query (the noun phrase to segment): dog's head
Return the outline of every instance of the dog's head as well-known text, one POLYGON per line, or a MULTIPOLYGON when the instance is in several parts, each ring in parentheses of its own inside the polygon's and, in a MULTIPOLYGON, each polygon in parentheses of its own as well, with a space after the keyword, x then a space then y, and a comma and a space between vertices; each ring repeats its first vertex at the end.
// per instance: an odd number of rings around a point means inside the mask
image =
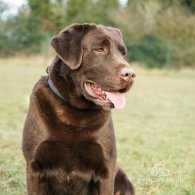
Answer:
POLYGON ((57 53, 57 57, 60 61, 55 76, 59 76, 60 86, 55 82, 61 95, 70 101, 74 97, 72 93, 84 101, 86 101, 105 108, 122 108, 125 104, 125 99, 123 93, 127 91, 132 86, 135 75, 134 71, 127 62, 125 58, 126 58, 127 51, 122 38, 121 32, 115 28, 92 24, 73 24, 62 31, 52 39, 51 44, 57 53), (71 87, 66 85, 68 80, 71 87), (67 92, 67 87, 70 90, 67 92), (64 81, 64 87, 63 84, 63 79, 64 81))

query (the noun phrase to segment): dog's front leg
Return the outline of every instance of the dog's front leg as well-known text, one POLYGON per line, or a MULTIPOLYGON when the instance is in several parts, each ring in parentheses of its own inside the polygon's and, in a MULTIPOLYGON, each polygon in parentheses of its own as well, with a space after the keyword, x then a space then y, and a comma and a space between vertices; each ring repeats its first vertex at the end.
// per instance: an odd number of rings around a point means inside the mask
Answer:
POLYGON ((114 172, 109 171, 111 172, 109 172, 109 177, 104 179, 100 179, 99 194, 102 195, 113 195, 114 193, 114 172))
POLYGON ((113 195, 114 193, 114 187, 113 180, 107 179, 105 180, 101 180, 100 183, 100 195, 113 195))

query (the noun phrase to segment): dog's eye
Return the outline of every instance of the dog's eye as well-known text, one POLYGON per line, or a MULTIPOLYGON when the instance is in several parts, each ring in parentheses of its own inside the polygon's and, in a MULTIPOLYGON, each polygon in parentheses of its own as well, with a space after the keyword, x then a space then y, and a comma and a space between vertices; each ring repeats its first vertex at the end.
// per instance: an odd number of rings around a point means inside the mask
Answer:
POLYGON ((122 50, 121 52, 123 56, 127 56, 125 55, 127 54, 125 50, 122 50))
POLYGON ((126 52, 123 52, 122 55, 125 56, 126 56, 126 52))
POLYGON ((105 52, 104 48, 98 48, 94 50, 98 51, 96 52, 105 52))

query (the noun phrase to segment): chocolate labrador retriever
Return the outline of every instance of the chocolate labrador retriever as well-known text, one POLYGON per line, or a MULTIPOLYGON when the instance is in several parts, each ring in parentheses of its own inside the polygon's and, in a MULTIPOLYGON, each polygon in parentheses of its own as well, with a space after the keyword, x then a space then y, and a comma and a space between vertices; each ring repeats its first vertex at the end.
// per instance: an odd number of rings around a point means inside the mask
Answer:
POLYGON ((133 186, 128 179, 125 173, 116 166, 116 149, 115 138, 110 108, 123 108, 125 104, 124 94, 131 86, 134 80, 135 74, 125 59, 126 51, 119 29, 93 24, 73 24, 62 31, 52 39, 51 44, 57 54, 53 62, 49 68, 49 75, 41 78, 34 87, 30 100, 29 110, 24 127, 23 140, 23 151, 26 161, 27 166, 26 170, 27 174, 27 190, 29 195, 126 195, 131 195, 135 194, 133 186))

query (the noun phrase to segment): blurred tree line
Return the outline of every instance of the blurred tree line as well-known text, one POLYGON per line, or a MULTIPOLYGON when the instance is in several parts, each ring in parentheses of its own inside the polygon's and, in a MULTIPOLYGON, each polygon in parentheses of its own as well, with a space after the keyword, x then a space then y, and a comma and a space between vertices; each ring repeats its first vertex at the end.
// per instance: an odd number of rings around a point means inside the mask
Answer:
POLYGON ((124 39, 129 51, 129 60, 133 61, 137 61, 149 67, 156 67, 171 66, 177 68, 184 66, 195 66, 195 0, 133 0, 46 0, 42 1, 38 0, 27 0, 26 4, 20 7, 16 15, 4 14, 9 12, 9 8, 4 1, 0 0, 0 56, 7 56, 21 53, 30 54, 39 53, 42 49, 41 45, 53 35, 57 33, 66 26, 74 22, 88 22, 99 23, 119 27, 123 33, 124 39))

